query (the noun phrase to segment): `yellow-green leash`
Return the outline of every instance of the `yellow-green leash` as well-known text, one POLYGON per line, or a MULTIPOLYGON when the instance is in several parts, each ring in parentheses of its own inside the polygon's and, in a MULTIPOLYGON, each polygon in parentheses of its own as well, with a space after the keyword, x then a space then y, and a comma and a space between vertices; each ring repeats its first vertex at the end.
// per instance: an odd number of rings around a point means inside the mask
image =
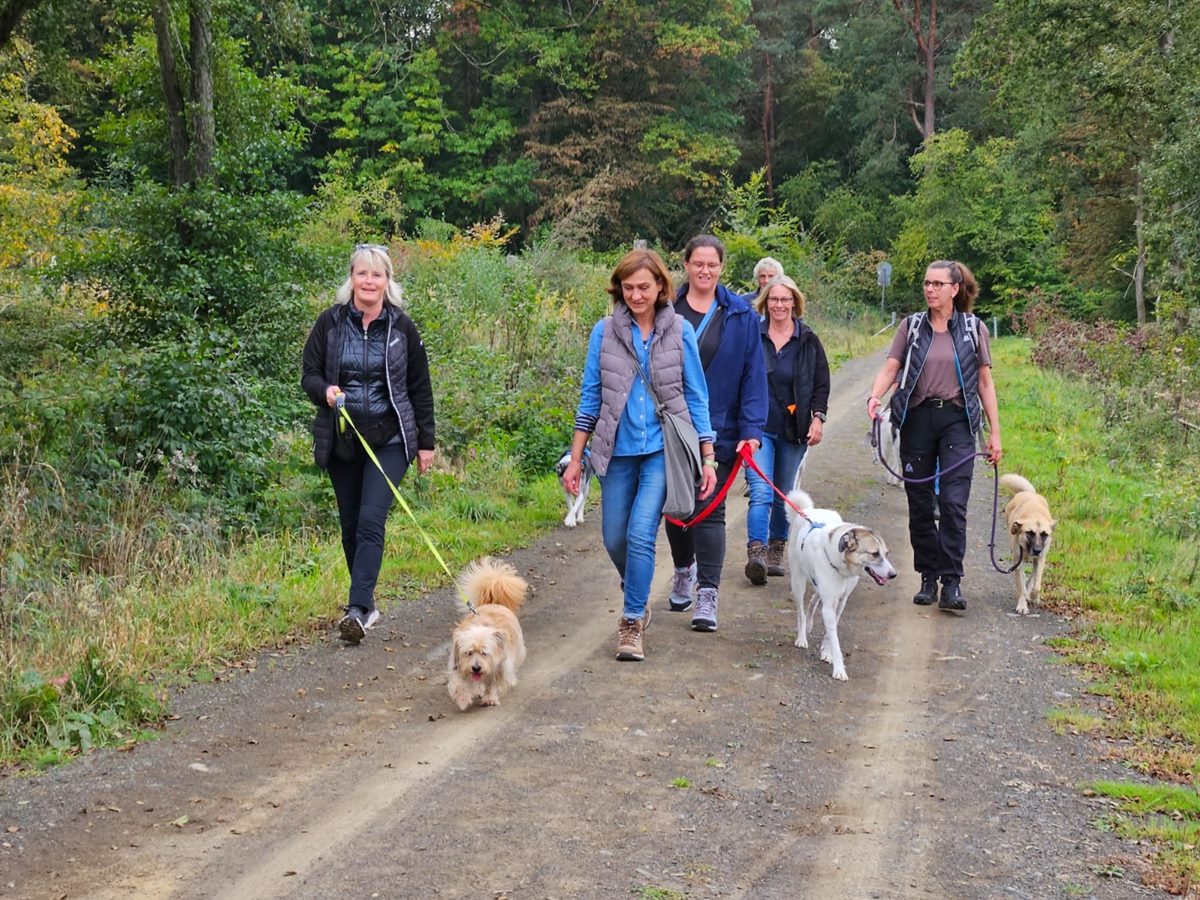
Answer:
POLYGON ((337 413, 340 418, 338 425, 340 431, 344 434, 346 423, 354 431, 367 455, 376 467, 388 485, 395 498, 411 520, 430 551, 454 584, 466 606, 472 613, 476 613, 475 607, 463 593, 447 564, 428 535, 417 520, 412 510, 382 467, 376 455, 354 423, 345 408, 344 394, 338 394, 335 399, 337 413))

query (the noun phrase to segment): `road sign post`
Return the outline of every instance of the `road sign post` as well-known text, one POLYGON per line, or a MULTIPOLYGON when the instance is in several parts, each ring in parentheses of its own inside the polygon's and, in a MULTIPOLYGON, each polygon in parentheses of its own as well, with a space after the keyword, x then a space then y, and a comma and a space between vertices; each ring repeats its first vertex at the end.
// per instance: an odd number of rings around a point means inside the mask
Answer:
POLYGON ((882 261, 877 267, 877 282, 881 288, 881 310, 885 309, 886 293, 886 289, 890 282, 892 271, 892 265, 886 261, 882 261))

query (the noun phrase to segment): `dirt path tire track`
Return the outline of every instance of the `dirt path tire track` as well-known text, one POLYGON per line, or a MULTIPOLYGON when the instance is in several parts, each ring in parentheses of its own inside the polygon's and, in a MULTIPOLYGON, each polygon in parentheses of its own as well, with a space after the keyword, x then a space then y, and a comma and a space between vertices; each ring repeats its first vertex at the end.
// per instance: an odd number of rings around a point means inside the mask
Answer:
POLYGON ((265 654, 255 673, 183 692, 174 705, 180 717, 162 738, 128 753, 101 752, 34 780, 0 782, 0 824, 18 827, 0 851, 0 897, 619 897, 645 886, 697 897, 1058 897, 1079 891, 1103 899, 1138 892, 1134 877, 1099 879, 1090 868, 1131 854, 1118 839, 1088 826, 1101 808, 1074 788, 1083 780, 1122 774, 1083 739, 1059 737, 1045 727, 1046 709, 1081 693, 1072 674, 1050 664, 1043 642, 1067 626, 1055 617, 1014 618, 1009 579, 991 573, 986 560, 991 481, 978 477, 972 499, 967 614, 961 617, 915 608, 902 491, 883 485, 866 444, 862 399, 879 358, 848 363, 836 373, 826 438, 806 469, 805 486, 819 502, 883 531, 903 576, 887 588, 859 585, 840 627, 850 681, 836 684, 816 652, 794 649, 794 613, 783 578, 754 589, 743 578, 745 502, 734 490, 718 633, 703 636, 663 609, 670 562, 661 537, 646 662, 622 665, 611 659, 619 601, 617 578, 600 544, 596 508, 583 528, 559 530, 510 558, 537 589, 522 619, 530 654, 519 685, 500 708, 458 714, 446 697, 444 665, 456 601, 448 590, 389 608, 383 624, 360 649, 346 649, 329 639, 284 655, 265 654))

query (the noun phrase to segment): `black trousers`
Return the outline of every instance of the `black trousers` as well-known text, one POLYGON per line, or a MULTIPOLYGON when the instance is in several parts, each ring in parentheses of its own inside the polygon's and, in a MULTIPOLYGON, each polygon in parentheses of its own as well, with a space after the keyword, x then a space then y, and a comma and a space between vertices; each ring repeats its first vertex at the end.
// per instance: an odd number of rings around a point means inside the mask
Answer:
POLYGON ((933 480, 918 484, 905 483, 909 509, 909 532, 917 573, 961 578, 966 547, 966 518, 974 467, 973 463, 964 463, 951 471, 951 465, 975 453, 975 443, 966 414, 962 408, 947 404, 941 408, 923 405, 909 410, 900 432, 900 452, 903 475, 907 478, 928 478, 940 467, 936 497, 933 480), (935 505, 940 515, 935 518, 935 505))
MULTIPOLYGON (((348 606, 357 606, 369 611, 375 608, 374 593, 383 556, 386 520, 394 498, 388 485, 373 462, 363 454, 358 460, 347 462, 333 456, 330 461, 328 471, 337 501, 343 549, 350 576, 348 606)), ((373 449, 392 484, 398 485, 409 467, 403 444, 396 442, 373 449)))
MULTIPOLYGON (((667 522, 665 526, 674 566, 680 568, 689 567, 694 559, 697 564, 697 582, 700 587, 719 588, 726 548, 725 498, 703 521, 686 530, 667 522)), ((716 494, 723 486, 733 467, 733 462, 718 461, 716 494)), ((712 494, 705 500, 696 499, 696 514, 705 509, 712 499, 712 494)))

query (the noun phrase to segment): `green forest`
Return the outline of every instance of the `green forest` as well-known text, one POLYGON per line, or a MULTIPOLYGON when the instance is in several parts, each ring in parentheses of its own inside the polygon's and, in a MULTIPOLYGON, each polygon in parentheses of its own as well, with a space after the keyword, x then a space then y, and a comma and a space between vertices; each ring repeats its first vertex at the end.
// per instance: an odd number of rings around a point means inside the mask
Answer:
MULTIPOLYGON (((1173 489, 1163 502, 1182 541, 1200 536, 1200 394, 1200 4, 1165 0, 545 0, 264 0, 0 0, 0 700, 3 759, 49 745, 74 753, 125 723, 152 720, 155 698, 137 686, 149 678, 189 677, 331 615, 336 590, 312 586, 336 565, 332 491, 311 462, 310 406, 299 390, 299 350, 317 312, 331 301, 356 241, 387 242, 434 367, 439 461, 434 474, 407 487, 440 520, 529 529, 553 523, 558 489, 544 477, 569 438, 588 328, 605 311, 607 267, 637 239, 675 259, 690 235, 712 231, 727 243, 726 280, 747 291, 754 261, 769 253, 802 285, 835 359, 867 348, 833 335, 873 332, 914 305, 927 261, 961 259, 981 280, 980 310, 1003 334, 1033 337, 1032 362, 1090 380, 1100 430, 1137 425, 1132 442, 1107 450, 1112 466, 1142 467, 1173 489), (170 648, 161 636, 173 617, 183 622, 170 648), (886 292, 876 281, 881 262, 894 266, 886 292)), ((385 573, 401 595, 441 577, 414 550, 407 570, 385 573)), ((454 543, 460 561, 479 548, 454 543)))

